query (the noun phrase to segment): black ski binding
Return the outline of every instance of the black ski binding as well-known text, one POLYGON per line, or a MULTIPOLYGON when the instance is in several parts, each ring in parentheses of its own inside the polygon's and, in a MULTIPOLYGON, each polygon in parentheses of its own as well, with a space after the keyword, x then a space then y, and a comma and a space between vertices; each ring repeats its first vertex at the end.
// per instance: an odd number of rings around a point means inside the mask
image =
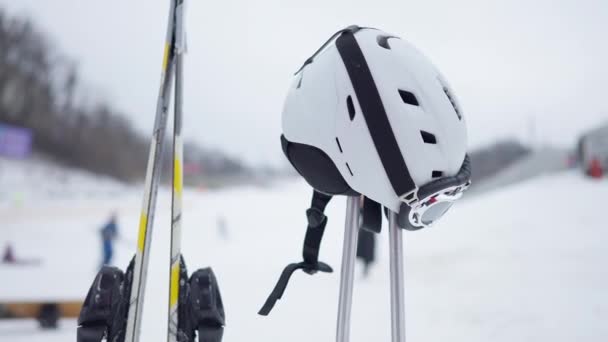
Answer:
MULTIPOLYGON (((80 313, 78 321, 77 342, 124 342, 129 305, 130 291, 133 275, 134 259, 127 268, 126 274, 118 268, 105 266, 99 271, 88 293, 80 313)), ((199 269, 188 279, 186 266, 182 257, 181 262, 180 282, 181 286, 178 304, 178 325, 177 337, 179 342, 221 342, 225 323, 225 315, 223 305, 216 278, 211 268, 199 269)))
POLYGON ((200 269, 194 272, 188 281, 186 268, 182 257, 181 263, 180 286, 180 294, 178 304, 178 327, 177 336, 179 342, 221 342, 223 335, 223 328, 225 324, 225 315, 223 305, 216 278, 211 268, 200 269), (196 338, 198 332, 198 341, 196 338))
POLYGON ((194 328, 198 330, 198 342, 221 342, 225 323, 225 314, 221 296, 216 278, 211 268, 200 269, 193 273, 189 281, 190 291, 189 289, 190 299, 184 303, 188 303, 191 311, 190 317, 194 328))
POLYGON ((96 276, 84 302, 78 319, 77 342, 99 342, 105 339, 107 342, 123 342, 125 338, 125 332, 133 271, 134 261, 132 260, 127 269, 126 275, 122 270, 115 267, 103 266, 96 276))

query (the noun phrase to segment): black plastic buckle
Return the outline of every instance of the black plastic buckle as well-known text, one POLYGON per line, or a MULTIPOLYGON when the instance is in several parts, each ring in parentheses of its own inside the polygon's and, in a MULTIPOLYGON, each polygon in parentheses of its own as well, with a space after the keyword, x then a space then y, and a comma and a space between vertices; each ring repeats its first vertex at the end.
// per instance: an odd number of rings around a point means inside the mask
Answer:
POLYGON ((327 216, 320 210, 317 208, 313 207, 306 210, 306 214, 308 222, 308 226, 311 228, 317 228, 325 224, 327 220, 327 216))

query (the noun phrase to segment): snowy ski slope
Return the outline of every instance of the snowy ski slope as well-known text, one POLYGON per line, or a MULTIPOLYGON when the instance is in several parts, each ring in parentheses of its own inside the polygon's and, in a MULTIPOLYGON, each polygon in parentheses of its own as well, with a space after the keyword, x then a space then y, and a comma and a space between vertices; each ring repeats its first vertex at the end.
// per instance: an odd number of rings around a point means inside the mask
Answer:
MULTIPOLYGON (((575 171, 538 178, 491 193, 473 197, 460 203, 436 226, 424 231, 405 233, 407 334, 410 341, 608 341, 608 234, 605 217, 608 183, 584 179, 575 171)), ((212 265, 218 277, 227 313, 226 341, 334 341, 339 273, 309 276, 301 272, 294 276, 286 293, 268 318, 256 314, 286 264, 299 260, 305 227, 305 210, 309 203, 310 189, 302 182, 279 184, 272 188, 244 188, 205 193, 186 191, 184 201, 183 249, 189 269, 212 265), (226 232, 218 228, 218 219, 223 216, 226 221, 226 232)), ((118 191, 92 198, 79 194, 59 198, 34 195, 37 189, 30 189, 36 201, 0 201, 0 246, 11 240, 19 257, 41 259, 42 265, 22 268, 0 264, 0 300, 55 297, 83 298, 94 275, 100 258, 98 230, 110 211, 118 210, 122 241, 117 246, 116 264, 124 268, 133 252, 142 189, 120 187, 118 191)), ((387 241, 386 224, 379 239, 378 263, 367 280, 357 275, 353 306, 352 341, 390 341, 390 324, 387 241)), ((161 341, 165 333, 168 283, 169 191, 164 189, 160 192, 143 321, 143 341, 161 341)), ((59 331, 41 332, 32 321, 0 321, 0 342, 75 341, 75 320, 64 320, 59 331)), ((335 198, 328 208, 329 221, 320 257, 339 271, 345 202, 344 198, 335 198)))

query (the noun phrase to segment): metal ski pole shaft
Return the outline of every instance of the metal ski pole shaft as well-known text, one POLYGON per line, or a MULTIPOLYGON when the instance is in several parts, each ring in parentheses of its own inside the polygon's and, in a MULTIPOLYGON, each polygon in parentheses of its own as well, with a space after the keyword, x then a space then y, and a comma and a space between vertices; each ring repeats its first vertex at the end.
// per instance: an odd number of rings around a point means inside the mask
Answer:
POLYGON ((405 315, 404 276, 403 248, 402 237, 402 229, 397 224, 397 215, 390 211, 389 218, 389 242, 390 264, 390 277, 391 311, 391 330, 392 342, 406 342, 405 329, 405 315))
POLYGON ((125 342, 139 342, 145 289, 147 273, 156 199, 162 159, 162 153, 167 117, 167 112, 170 100, 170 93, 173 76, 173 53, 175 0, 171 0, 168 28, 164 50, 163 62, 161 74, 161 82, 157 104, 153 136, 151 142, 145 184, 143 206, 140 219, 137 248, 135 258, 132 287, 130 293, 128 313, 126 327, 125 342))
POLYGON ((347 200, 343 249, 341 271, 338 311, 336 341, 339 342, 348 342, 349 340, 352 300, 354 277, 354 269, 356 256, 356 252, 359 224, 359 197, 351 196, 347 200))
POLYGON ((182 90, 183 80, 183 55, 185 51, 184 22, 184 14, 185 8, 183 0, 178 0, 175 12, 175 42, 174 46, 175 62, 175 95, 174 118, 173 147, 173 172, 172 203, 170 251, 169 290, 168 321, 167 342, 177 342, 179 339, 179 319, 185 319, 178 316, 178 308, 180 293, 180 279, 181 271, 180 267, 181 245, 182 200, 183 178, 183 145, 181 133, 182 129, 182 106, 183 94, 182 90))

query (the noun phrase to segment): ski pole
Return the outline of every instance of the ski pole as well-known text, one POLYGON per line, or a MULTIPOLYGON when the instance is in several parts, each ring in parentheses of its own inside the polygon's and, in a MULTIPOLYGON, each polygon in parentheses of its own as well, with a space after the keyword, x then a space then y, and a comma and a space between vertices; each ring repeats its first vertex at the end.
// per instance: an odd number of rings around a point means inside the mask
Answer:
POLYGON ((397 224, 397 214, 391 211, 389 217, 389 227, 390 279, 391 309, 391 330, 392 342, 406 342, 405 329, 405 322, 404 269, 403 255, 402 230, 397 224))
POLYGON ((339 342, 348 342, 349 340, 352 300, 354 277, 354 272, 359 223, 359 197, 353 196, 349 196, 347 200, 346 216, 341 271, 338 311, 336 341, 339 342))

